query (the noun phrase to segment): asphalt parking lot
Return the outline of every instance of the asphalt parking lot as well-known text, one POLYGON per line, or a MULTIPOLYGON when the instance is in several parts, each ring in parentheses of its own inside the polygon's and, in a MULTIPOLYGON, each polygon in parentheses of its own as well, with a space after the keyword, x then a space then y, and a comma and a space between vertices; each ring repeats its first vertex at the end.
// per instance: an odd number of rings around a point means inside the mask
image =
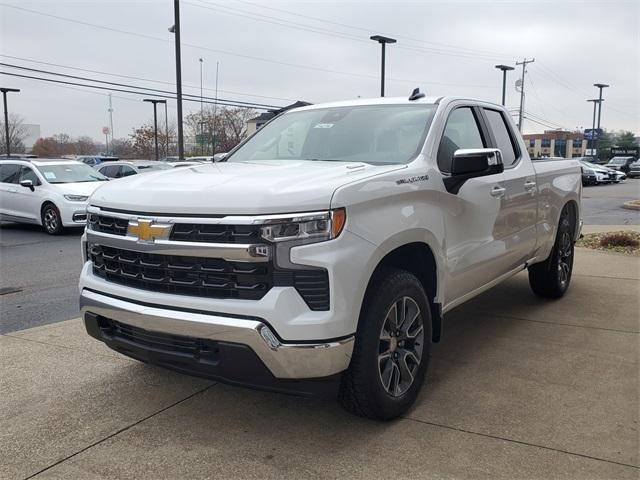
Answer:
MULTIPOLYGON (((0 349, 0 479, 47 478, 379 478, 569 478, 636 479, 640 477, 639 405, 640 258, 578 249, 572 286, 565 299, 545 302, 531 294, 525 273, 517 276, 446 315, 445 338, 434 350, 425 387, 415 407, 404 418, 388 423, 371 422, 344 413, 336 403, 240 389, 178 374, 122 357, 86 335, 77 315, 77 277, 80 266, 79 231, 51 238, 35 228, 5 224, 0 229, 1 288, 0 349)), ((587 224, 613 213, 616 225, 640 225, 640 212, 620 209, 621 199, 638 198, 638 180, 626 184, 585 188, 584 217, 587 224)))

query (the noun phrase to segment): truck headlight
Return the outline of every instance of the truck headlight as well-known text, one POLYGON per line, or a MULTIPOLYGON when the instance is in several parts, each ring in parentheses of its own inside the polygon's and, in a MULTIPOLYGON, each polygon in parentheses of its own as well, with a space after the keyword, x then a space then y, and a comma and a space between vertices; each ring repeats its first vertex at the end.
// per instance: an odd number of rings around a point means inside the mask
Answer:
POLYGON ((88 196, 80 195, 66 194, 65 193, 64 198, 70 201, 74 201, 81 202, 86 201, 88 198, 88 196))
POLYGON ((266 240, 272 242, 279 242, 298 241, 301 243, 314 243, 329 240, 338 237, 342 231, 346 222, 346 212, 345 208, 339 208, 326 212, 295 215, 288 217, 269 219, 261 229, 261 236, 266 240))

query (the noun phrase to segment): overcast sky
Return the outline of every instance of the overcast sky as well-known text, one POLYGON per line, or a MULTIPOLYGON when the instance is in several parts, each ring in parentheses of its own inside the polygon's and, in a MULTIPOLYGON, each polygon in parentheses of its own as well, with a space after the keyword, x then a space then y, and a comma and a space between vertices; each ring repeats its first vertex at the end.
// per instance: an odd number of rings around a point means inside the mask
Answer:
MULTIPOLYGON (((612 85, 604 91, 602 126, 610 130, 628 129, 640 134, 640 1, 434 1, 398 2, 215 0, 181 0, 183 82, 186 93, 200 94, 199 57, 203 60, 205 95, 214 95, 216 61, 219 65, 219 98, 283 106, 299 99, 315 103, 379 95, 380 47, 367 38, 374 33, 397 37, 398 43, 387 48, 387 96, 407 96, 415 86, 432 95, 463 95, 498 102, 501 94, 501 75, 493 65, 536 57, 527 69, 525 109, 541 123, 572 129, 592 126, 592 105, 585 100, 596 97, 596 81, 612 85)), ((4 1, 0 7, 0 59, 2 63, 160 89, 175 90, 174 37, 166 29, 173 24, 173 0, 137 1, 133 0, 39 1, 4 1)), ((27 123, 40 124, 43 137, 61 132, 103 139, 101 128, 108 124, 108 92, 79 87, 69 87, 3 75, 0 85, 22 89, 19 94, 10 94, 10 111, 20 114, 27 123)), ((132 128, 152 119, 151 105, 143 103, 140 96, 113 92, 114 128, 116 138, 127 136, 132 128)), ((520 73, 519 69, 508 75, 507 106, 516 110, 520 98, 513 85, 520 73)), ((527 133, 542 131, 549 128, 527 119, 524 126, 527 133)), ((0 71, 59 78, 3 66, 0 71)), ((199 103, 184 102, 185 112, 198 110, 199 103)), ((175 101, 170 101, 169 116, 175 116, 175 101)))

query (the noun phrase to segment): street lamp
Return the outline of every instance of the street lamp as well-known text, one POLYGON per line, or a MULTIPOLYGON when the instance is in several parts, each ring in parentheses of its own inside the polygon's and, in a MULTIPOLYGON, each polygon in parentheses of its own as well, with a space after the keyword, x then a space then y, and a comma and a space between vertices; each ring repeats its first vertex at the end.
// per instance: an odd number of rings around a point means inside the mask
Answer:
POLYGON ((8 92, 20 92, 19 89, 8 88, 0 88, 0 91, 2 91, 3 97, 4 110, 5 130, 6 147, 7 153, 7 158, 11 157, 10 156, 10 142, 9 127, 8 118, 7 95, 8 92))
POLYGON ((176 85, 177 107, 177 130, 178 156, 181 161, 184 157, 182 113, 182 95, 181 72, 181 60, 180 37, 180 33, 179 0, 174 0, 174 25, 169 28, 169 32, 173 33, 175 38, 175 50, 176 72, 176 85))
MULTIPOLYGON (((609 87, 609 84, 597 83, 593 85, 599 89, 598 116, 597 123, 597 127, 598 131, 600 130, 601 126, 601 112, 603 99, 602 96, 602 90, 609 87)), ((599 139, 595 143, 596 147, 594 148, 598 149, 599 145, 599 139)))
MULTIPOLYGON (((200 70, 200 94, 201 92, 200 99, 201 106, 200 113, 200 120, 201 126, 204 122, 203 103, 203 58, 199 58, 200 70)), ((201 141, 201 155, 204 155, 204 147, 201 141)), ((204 130, 205 129, 201 128, 201 135, 204 135, 204 130)), ((202 141, 202 136, 201 139, 202 141)))
POLYGON ((397 42, 397 40, 392 38, 379 35, 375 35, 370 37, 370 39, 376 41, 381 44, 382 48, 381 63, 381 97, 384 97, 385 81, 385 47, 387 43, 392 44, 397 42))
POLYGON ((505 105, 506 85, 506 75, 507 71, 515 70, 514 69, 514 67, 506 66, 508 65, 497 65, 494 67, 502 71, 503 75, 502 94, 502 103, 503 107, 505 105))
POLYGON ((591 137, 589 143, 590 144, 591 156, 594 156, 593 152, 595 141, 596 118, 596 109, 601 100, 597 99, 590 99, 586 101, 589 102, 593 102, 594 107, 593 110, 593 117, 592 126, 591 137))
POLYGON ((143 99, 144 102, 148 102, 153 104, 154 118, 154 127, 155 149, 155 161, 159 160, 158 141, 157 113, 157 105, 158 103, 162 104, 166 104, 166 100, 154 99, 143 99))

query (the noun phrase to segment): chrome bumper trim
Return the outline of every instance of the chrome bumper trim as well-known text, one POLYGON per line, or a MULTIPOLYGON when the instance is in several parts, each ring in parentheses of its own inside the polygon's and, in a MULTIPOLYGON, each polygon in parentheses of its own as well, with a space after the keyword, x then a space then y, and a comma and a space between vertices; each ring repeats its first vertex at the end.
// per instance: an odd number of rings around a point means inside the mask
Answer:
POLYGON ((233 318, 217 315, 201 314, 146 306, 100 294, 84 289, 80 297, 80 311, 83 318, 87 312, 103 316, 116 321, 147 330, 177 335, 244 344, 253 350, 276 378, 287 379, 298 379, 326 377, 346 370, 350 361, 354 343, 354 336, 338 341, 298 344, 280 342, 271 330, 265 323, 254 320, 233 318))
POLYGON ((237 262, 269 262, 271 254, 271 246, 264 244, 242 244, 220 243, 188 242, 157 239, 152 242, 140 242, 134 237, 128 236, 114 235, 87 229, 87 242, 128 250, 155 254, 212 258, 217 258, 237 262))

